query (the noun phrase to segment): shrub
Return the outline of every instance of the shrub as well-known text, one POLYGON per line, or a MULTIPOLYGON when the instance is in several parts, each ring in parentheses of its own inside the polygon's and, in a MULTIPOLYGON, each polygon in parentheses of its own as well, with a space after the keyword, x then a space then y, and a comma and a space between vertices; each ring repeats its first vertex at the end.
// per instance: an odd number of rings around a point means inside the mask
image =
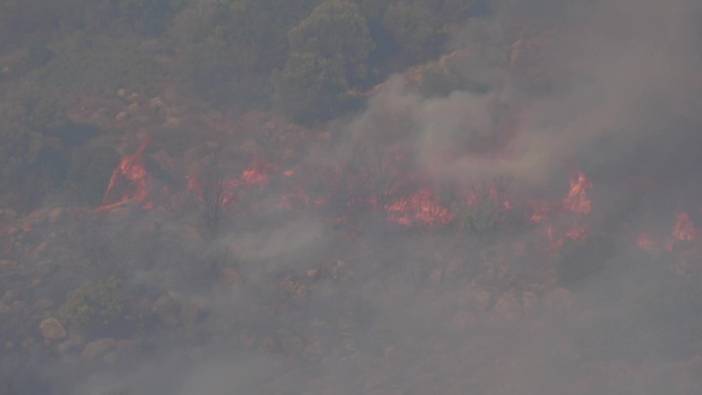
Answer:
POLYGON ((88 333, 101 332, 110 329, 122 319, 125 311, 125 299, 123 293, 123 285, 118 278, 112 276, 102 280, 88 282, 71 293, 60 309, 60 317, 68 326, 88 333))

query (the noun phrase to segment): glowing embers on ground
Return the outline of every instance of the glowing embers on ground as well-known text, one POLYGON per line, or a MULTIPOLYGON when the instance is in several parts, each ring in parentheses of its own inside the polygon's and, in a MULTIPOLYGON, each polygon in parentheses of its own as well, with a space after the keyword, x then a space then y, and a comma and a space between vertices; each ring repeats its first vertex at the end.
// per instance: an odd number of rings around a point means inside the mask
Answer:
POLYGON ((453 213, 441 205, 438 199, 430 189, 425 188, 407 197, 396 200, 390 203, 385 206, 389 221, 398 224, 407 226, 415 224, 436 225, 446 225, 453 221, 455 217, 453 213))
POLYGON ((149 199, 149 176, 144 163, 144 154, 150 143, 150 139, 145 139, 134 154, 124 156, 120 161, 118 165, 113 172, 111 177, 100 207, 98 207, 98 211, 104 211, 113 209, 131 203, 138 204, 147 209, 153 208, 153 204, 149 199))
POLYGON ((698 239, 698 230, 690 215, 686 211, 677 213, 669 235, 654 237, 648 232, 643 231, 638 234, 636 241, 637 247, 647 252, 653 252, 660 251, 663 247, 667 252, 672 252, 681 246, 690 246, 698 239))
POLYGON ((689 214, 685 212, 681 212, 676 215, 676 219, 672 231, 671 240, 666 243, 666 251, 672 252, 677 246, 684 245, 688 245, 697 239, 697 229, 689 214))
POLYGON ((578 241, 585 240, 588 235, 588 228, 582 223, 584 218, 592 212, 592 202, 587 192, 592 188, 592 184, 584 172, 578 172, 570 181, 570 187, 566 195, 561 201, 559 205, 553 205, 543 201, 532 202, 529 219, 532 224, 543 226, 545 236, 548 242, 550 251, 556 252, 560 250, 567 241, 578 241))
POLYGON ((187 186, 188 191, 192 193, 201 201, 212 201, 216 204, 226 207, 236 202, 239 191, 245 187, 265 187, 269 182, 270 167, 259 163, 255 163, 245 169, 237 176, 230 176, 218 174, 211 174, 204 176, 196 172, 186 176, 187 186))

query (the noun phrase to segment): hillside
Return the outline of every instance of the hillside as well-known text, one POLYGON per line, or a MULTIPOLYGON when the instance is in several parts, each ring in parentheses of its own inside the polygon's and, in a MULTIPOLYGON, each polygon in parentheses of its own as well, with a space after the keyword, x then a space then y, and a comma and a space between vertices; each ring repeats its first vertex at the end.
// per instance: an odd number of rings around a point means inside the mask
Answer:
POLYGON ((691 1, 596 1, 420 0, 89 0, 0 0, 0 395, 107 395, 176 394, 333 395, 699 394, 702 389, 702 264, 699 111, 702 7, 691 1))

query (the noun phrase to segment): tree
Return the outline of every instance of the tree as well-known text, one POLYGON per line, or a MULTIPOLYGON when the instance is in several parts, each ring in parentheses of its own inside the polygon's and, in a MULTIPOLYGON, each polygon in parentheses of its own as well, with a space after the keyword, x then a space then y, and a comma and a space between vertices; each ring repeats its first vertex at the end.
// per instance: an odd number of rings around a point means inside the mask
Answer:
POLYGON ((317 119, 329 118, 351 103, 347 92, 350 87, 365 80, 367 73, 369 56, 374 46, 366 22, 356 4, 342 0, 330 0, 316 7, 309 16, 289 32, 290 52, 284 69, 274 76, 275 102, 283 112, 298 120, 307 121, 317 119))
POLYGON ((439 53, 442 48, 445 37, 444 27, 431 6, 420 2, 399 2, 391 5, 387 10, 384 16, 384 25, 385 29, 399 47, 409 62, 414 62, 434 56, 439 53))
POLYGON ((0 106, 0 202, 21 210, 30 210, 51 191, 62 185, 69 163, 63 142, 55 133, 58 128, 65 126, 67 121, 59 103, 34 91, 16 93, 10 97, 6 97, 0 106))
POLYGON ((107 8, 117 21, 127 25, 132 30, 138 33, 149 35, 153 35, 158 34, 164 30, 172 17, 183 1, 179 0, 109 0, 107 8))
POLYGON ((350 104, 350 98, 345 94, 349 87, 339 64, 331 60, 310 53, 292 54, 283 71, 274 75, 275 94, 274 102, 278 110, 298 121, 302 122, 330 118, 341 110, 350 104))
POLYGON ((363 81, 366 76, 368 56, 374 47, 366 21, 356 4, 342 0, 330 0, 316 7, 309 16, 289 32, 289 36, 291 56, 297 56, 301 54, 313 54, 321 58, 327 59, 343 69, 344 77, 351 83, 363 81))
POLYGON ((270 77, 274 69, 282 68, 286 62, 288 49, 287 32, 300 21, 319 0, 224 0, 209 3, 193 2, 178 13, 168 34, 174 40, 181 58, 175 65, 177 73, 190 90, 216 103, 234 102, 244 107, 265 103, 270 97, 270 77))

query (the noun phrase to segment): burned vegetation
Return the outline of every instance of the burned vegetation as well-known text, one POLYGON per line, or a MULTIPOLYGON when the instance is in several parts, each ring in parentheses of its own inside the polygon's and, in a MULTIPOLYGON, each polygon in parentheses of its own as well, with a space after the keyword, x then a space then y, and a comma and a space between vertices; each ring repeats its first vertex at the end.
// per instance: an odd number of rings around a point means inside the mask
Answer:
POLYGON ((227 0, 59 1, 55 3, 0 1, 0 391, 1 395, 121 394, 389 395, 438 394, 699 394, 702 390, 702 259, 699 114, 700 7, 690 0, 674 0, 672 9, 650 1, 578 2, 537 1, 527 6, 508 1, 227 0))

